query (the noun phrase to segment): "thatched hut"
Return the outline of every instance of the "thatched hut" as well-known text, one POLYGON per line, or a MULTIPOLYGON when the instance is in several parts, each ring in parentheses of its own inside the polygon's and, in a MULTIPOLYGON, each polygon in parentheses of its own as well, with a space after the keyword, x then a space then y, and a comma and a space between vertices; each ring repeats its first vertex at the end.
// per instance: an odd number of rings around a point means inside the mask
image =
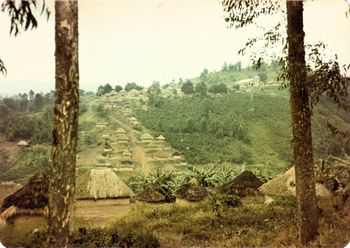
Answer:
POLYGON ((119 142, 128 142, 129 141, 129 137, 125 134, 120 134, 116 135, 116 141, 119 142))
POLYGON ((92 169, 77 179, 76 199, 95 199, 93 200, 102 199, 109 199, 124 198, 128 198, 134 195, 132 191, 119 177, 112 169, 108 168, 102 168, 100 169, 92 169))
POLYGON ((106 128, 108 125, 108 123, 106 122, 97 122, 96 125, 97 128, 106 128))
POLYGON ((22 188, 22 185, 17 183, 15 183, 12 181, 8 182, 1 182, 0 185, 0 205, 2 204, 3 200, 3 199, 12 194, 21 188, 22 188))
POLYGON ((190 181, 190 182, 183 185, 177 190, 175 191, 175 195, 176 197, 181 199, 185 199, 189 201, 200 201, 204 199, 204 198, 208 196, 208 192, 205 187, 201 186, 195 178, 190 181))
POLYGON ((251 171, 245 170, 238 176, 231 181, 216 189, 216 193, 222 194, 226 194, 242 196, 242 197, 250 195, 259 195, 259 193, 258 188, 264 183, 254 175, 251 171))
POLYGON ((160 135, 156 138, 158 142, 165 142, 165 137, 162 135, 160 135))
MULTIPOLYGON (((259 191, 266 195, 275 196, 296 196, 295 179, 295 173, 294 166, 287 171, 281 175, 271 180, 264 184, 259 187, 259 191)), ((316 183, 316 196, 324 198, 328 198, 332 196, 331 192, 323 185, 322 184, 316 183)))
POLYGON ((44 174, 40 173, 35 173, 29 180, 27 184, 26 184, 20 189, 13 194, 6 197, 3 202, 1 209, 2 211, 12 206, 25 209, 31 209, 44 208, 48 203, 48 180, 44 174))
POLYGON ((153 141, 153 136, 148 133, 143 134, 140 138, 142 143, 149 143, 153 141))
POLYGON ((116 135, 125 134, 126 134, 126 131, 122 128, 117 128, 117 130, 115 132, 116 135))
POLYGON ((17 144, 17 146, 22 147, 28 147, 29 145, 29 143, 23 140, 19 141, 17 144))
POLYGON ((43 215, 44 209, 48 204, 48 179, 41 173, 35 173, 29 180, 27 184, 11 195, 7 196, 3 201, 1 208, 1 218, 6 219, 8 222, 12 223, 17 216, 22 215, 43 215))
POLYGON ((131 123, 132 123, 138 120, 133 116, 129 118, 128 117, 128 121, 131 123))
POLYGON ((124 150, 122 154, 122 158, 131 158, 132 155, 129 150, 125 149, 127 150, 124 150))

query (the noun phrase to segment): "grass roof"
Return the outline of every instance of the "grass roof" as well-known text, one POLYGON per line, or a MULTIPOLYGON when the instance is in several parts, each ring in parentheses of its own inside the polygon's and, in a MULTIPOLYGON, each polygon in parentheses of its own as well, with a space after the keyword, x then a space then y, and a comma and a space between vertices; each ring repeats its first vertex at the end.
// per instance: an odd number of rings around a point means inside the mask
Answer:
POLYGON ((132 191, 119 177, 112 169, 108 168, 102 168, 98 169, 92 169, 77 179, 76 199, 104 199, 123 198, 130 197, 134 195, 132 191))
POLYGON ((48 205, 48 186, 49 182, 45 175, 41 173, 35 173, 29 180, 27 184, 11 195, 7 196, 3 201, 1 209, 3 211, 9 207, 14 206, 18 208, 27 209, 34 209, 43 208, 48 205))
MULTIPOLYGON (((287 171, 281 175, 271 180, 264 184, 259 187, 259 191, 266 195, 275 196, 295 196, 296 194, 295 183, 295 173, 294 166, 287 171)), ((324 185, 317 183, 316 186, 316 195, 320 197, 331 197, 331 193, 324 185)))

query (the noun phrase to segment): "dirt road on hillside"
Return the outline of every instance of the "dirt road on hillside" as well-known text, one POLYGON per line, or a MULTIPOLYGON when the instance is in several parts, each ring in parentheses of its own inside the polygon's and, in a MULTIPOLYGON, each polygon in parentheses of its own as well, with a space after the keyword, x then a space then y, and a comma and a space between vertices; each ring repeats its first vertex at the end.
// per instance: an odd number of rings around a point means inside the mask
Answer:
POLYGON ((140 164, 140 170, 144 173, 148 174, 150 171, 149 159, 146 156, 146 154, 143 147, 138 144, 137 143, 137 135, 141 133, 140 132, 136 130, 135 130, 126 124, 114 117, 110 117, 110 119, 114 121, 119 125, 129 132, 128 134, 130 139, 130 147, 132 154, 133 158, 139 162, 140 164))

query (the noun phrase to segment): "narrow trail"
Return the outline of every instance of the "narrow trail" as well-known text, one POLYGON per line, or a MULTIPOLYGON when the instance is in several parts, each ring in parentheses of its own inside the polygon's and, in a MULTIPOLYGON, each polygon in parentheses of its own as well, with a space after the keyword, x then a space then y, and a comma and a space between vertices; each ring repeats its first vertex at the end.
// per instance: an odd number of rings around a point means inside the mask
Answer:
POLYGON ((144 173, 148 174, 149 173, 151 169, 149 164, 149 160, 146 156, 146 154, 143 148, 138 144, 137 143, 137 134, 140 134, 140 132, 131 128, 131 127, 119 120, 115 117, 110 117, 110 119, 114 121, 119 125, 129 132, 130 144, 130 148, 133 155, 133 158, 139 162, 140 166, 140 170, 144 173))

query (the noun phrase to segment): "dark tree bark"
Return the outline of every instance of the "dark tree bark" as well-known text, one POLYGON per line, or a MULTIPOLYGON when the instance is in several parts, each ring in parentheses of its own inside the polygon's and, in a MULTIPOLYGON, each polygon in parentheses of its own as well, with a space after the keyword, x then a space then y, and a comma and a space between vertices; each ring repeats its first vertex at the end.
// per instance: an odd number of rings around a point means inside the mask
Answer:
POLYGON ((315 195, 315 181, 313 157, 311 122, 311 112, 308 93, 306 83, 306 69, 304 43, 303 18, 303 1, 293 1, 287 0, 287 17, 288 23, 287 27, 288 39, 288 74, 290 82, 290 96, 292 120, 293 142, 294 161, 296 181, 296 191, 298 210, 299 236, 302 245, 306 245, 316 237, 318 233, 318 220, 315 195))
POLYGON ((49 247, 67 247, 72 229, 72 221, 75 186, 75 174, 78 120, 79 86, 78 51, 78 0, 68 0, 66 1, 55 1, 55 32, 56 50, 55 54, 56 60, 56 91, 54 113, 53 144, 52 145, 52 164, 49 188, 49 238, 48 236, 49 247))

